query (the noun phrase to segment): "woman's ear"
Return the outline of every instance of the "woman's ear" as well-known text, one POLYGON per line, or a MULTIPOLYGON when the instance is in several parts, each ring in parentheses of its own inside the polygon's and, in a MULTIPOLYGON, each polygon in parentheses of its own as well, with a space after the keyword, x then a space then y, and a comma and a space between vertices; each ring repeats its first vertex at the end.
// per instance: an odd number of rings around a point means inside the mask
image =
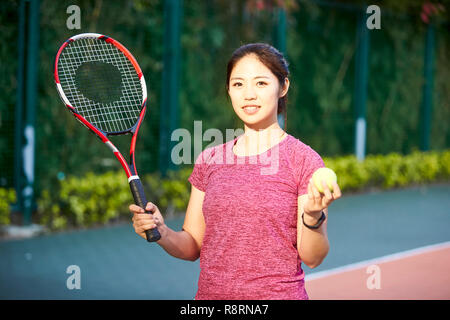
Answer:
POLYGON ((289 88, 290 83, 288 78, 286 77, 284 80, 284 84, 281 88, 279 98, 280 98, 284 97, 287 93, 289 88))

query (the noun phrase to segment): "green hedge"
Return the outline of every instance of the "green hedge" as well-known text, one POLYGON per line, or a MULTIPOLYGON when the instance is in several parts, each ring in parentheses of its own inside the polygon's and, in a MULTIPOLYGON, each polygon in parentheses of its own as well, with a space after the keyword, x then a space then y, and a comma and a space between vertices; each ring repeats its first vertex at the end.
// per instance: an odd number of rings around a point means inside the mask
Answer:
POLYGON ((50 194, 49 190, 44 190, 41 196, 38 200, 38 215, 39 223, 43 224, 53 230, 62 229, 71 226, 80 227, 106 223, 119 218, 121 214, 128 212, 128 205, 132 200, 128 185, 123 172, 108 172, 99 176, 91 172, 81 177, 70 177, 61 181, 58 189, 58 193, 54 194, 50 194))
MULTIPOLYGON (((126 180, 123 171, 117 171, 98 175, 89 173, 81 177, 69 177, 60 181, 56 193, 51 193, 45 189, 38 200, 37 222, 46 226, 52 230, 59 230, 71 227, 87 227, 130 218, 128 207, 133 200, 126 180)), ((437 182, 450 182, 450 150, 440 152, 415 152, 405 156, 395 153, 384 155, 369 155, 364 161, 360 162, 353 156, 348 156, 336 158, 324 158, 325 165, 333 169, 337 174, 340 187, 344 193, 369 190, 374 188, 385 189, 437 182)), ((142 177, 148 200, 157 204, 166 217, 186 210, 190 193, 190 185, 187 180, 193 167, 187 167, 170 173, 165 178, 161 178, 159 174, 150 174, 142 177)), ((15 196, 12 190, 0 189, 0 224, 9 224, 9 205, 15 201, 15 196)))
MULTIPOLYGON (((81 177, 69 177, 61 181, 57 193, 52 195, 46 189, 38 201, 38 221, 52 230, 58 230, 70 227, 83 227, 99 225, 124 219, 130 219, 131 215, 128 208, 133 201, 129 186, 122 170, 96 175, 91 172, 81 177)), ((165 215, 185 210, 189 197, 189 184, 187 180, 193 168, 185 168, 175 172, 169 172, 167 178, 162 179, 159 174, 151 174, 141 177, 148 201, 155 202, 165 215)))
POLYGON ((343 191, 361 191, 373 188, 387 189, 417 184, 423 184, 440 181, 448 181, 450 178, 450 150, 440 152, 422 152, 416 151, 411 154, 404 156, 397 153, 393 153, 386 155, 370 155, 362 162, 357 161, 356 156, 348 156, 336 158, 324 158, 325 165, 333 169, 337 173, 339 185, 343 191))
POLYGON ((15 202, 16 200, 16 195, 14 189, 10 189, 0 188, 0 225, 6 225, 10 224, 10 210, 11 204, 15 202))

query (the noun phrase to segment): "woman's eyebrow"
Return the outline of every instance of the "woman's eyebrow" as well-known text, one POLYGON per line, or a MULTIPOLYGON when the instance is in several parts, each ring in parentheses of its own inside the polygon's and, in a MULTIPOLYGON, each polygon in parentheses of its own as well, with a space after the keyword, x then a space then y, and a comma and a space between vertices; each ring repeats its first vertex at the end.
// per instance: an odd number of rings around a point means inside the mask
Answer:
MULTIPOLYGON (((267 76, 257 76, 252 79, 258 79, 262 78, 267 79, 271 79, 267 76)), ((244 80, 244 78, 238 77, 234 77, 230 78, 230 80, 244 80)))

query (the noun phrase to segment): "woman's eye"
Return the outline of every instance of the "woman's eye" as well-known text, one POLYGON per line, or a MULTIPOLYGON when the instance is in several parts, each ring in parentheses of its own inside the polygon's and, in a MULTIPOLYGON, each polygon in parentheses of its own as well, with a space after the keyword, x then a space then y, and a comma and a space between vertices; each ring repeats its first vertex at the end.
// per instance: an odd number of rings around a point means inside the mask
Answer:
POLYGON ((234 87, 241 87, 242 85, 242 83, 238 82, 236 82, 231 85, 234 87))
POLYGON ((267 83, 263 81, 258 81, 257 84, 257 86, 263 86, 267 85, 267 83))

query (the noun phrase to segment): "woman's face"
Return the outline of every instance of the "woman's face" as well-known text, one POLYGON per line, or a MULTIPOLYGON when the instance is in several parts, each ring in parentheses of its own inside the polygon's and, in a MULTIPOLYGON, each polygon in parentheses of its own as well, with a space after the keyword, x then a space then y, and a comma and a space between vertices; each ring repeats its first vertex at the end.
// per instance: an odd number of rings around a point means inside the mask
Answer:
POLYGON ((230 75, 229 87, 228 91, 234 110, 241 120, 248 126, 262 128, 269 126, 277 121, 277 117, 278 99, 286 94, 289 86, 289 82, 287 77, 283 88, 281 88, 279 81, 273 73, 258 59, 256 55, 251 54, 243 57, 236 63, 230 75))

